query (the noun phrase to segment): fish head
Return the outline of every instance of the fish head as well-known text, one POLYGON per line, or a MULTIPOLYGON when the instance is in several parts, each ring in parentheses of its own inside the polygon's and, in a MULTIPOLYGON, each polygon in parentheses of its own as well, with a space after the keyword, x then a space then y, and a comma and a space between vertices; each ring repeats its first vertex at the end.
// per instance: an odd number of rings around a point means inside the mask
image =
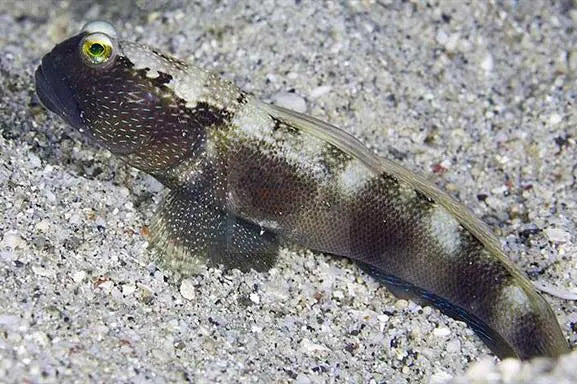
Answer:
POLYGON ((106 22, 96 21, 87 24, 80 33, 58 44, 44 56, 35 73, 36 92, 42 104, 49 110, 60 116, 73 127, 94 140, 116 155, 120 155, 133 166, 151 172, 175 165, 191 155, 191 151, 199 147, 204 138, 201 130, 194 126, 194 119, 187 106, 187 101, 174 93, 173 76, 187 74, 187 64, 149 47, 132 42, 120 40, 114 28, 106 22))

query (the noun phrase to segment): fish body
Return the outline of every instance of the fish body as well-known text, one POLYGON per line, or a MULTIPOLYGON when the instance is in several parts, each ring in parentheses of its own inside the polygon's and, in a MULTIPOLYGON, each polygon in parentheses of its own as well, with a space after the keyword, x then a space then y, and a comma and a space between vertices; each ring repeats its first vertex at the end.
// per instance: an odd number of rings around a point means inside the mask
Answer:
POLYGON ((156 177, 170 190, 152 224, 152 243, 160 250, 167 265, 184 273, 200 261, 243 269, 267 270, 276 262, 280 238, 319 251, 350 258, 398 295, 434 305, 451 316, 466 321, 499 357, 557 356, 569 350, 553 311, 519 270, 506 258, 497 241, 484 224, 462 206, 422 177, 389 160, 378 158, 353 137, 330 125, 309 116, 264 103, 215 74, 169 56, 147 46, 120 40, 111 25, 96 21, 87 25, 80 34, 63 41, 44 57, 35 75, 38 96, 46 107, 128 163, 156 177))

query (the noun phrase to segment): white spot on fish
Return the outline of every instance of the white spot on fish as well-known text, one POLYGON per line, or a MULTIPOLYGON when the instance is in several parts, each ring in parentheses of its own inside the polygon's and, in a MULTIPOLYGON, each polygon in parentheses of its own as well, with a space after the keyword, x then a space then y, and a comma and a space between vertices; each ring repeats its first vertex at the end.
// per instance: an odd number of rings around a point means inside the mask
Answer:
POLYGON ((232 124, 240 129, 245 134, 255 139, 270 143, 274 141, 271 134, 273 126, 273 121, 269 114, 258 108, 251 100, 245 107, 240 109, 235 115, 232 124))
POLYGON ((264 229, 272 230, 276 230, 280 229, 280 227, 277 221, 273 220, 261 220, 257 222, 261 227, 261 235, 264 234, 264 229))
POLYGON ((204 98, 209 91, 205 88, 209 73, 197 67, 189 65, 185 68, 166 58, 155 54, 149 47, 130 42, 122 41, 121 44, 122 52, 134 65, 135 69, 139 69, 148 68, 146 75, 150 79, 158 78, 160 71, 172 76, 172 80, 166 85, 173 90, 176 96, 186 101, 187 107, 193 107, 204 98), (195 74, 192 77, 191 73, 195 74))
POLYGON ((339 184, 345 193, 352 193, 357 191, 362 188, 365 183, 370 180, 373 175, 372 171, 361 161, 357 159, 352 159, 346 166, 339 176, 339 184))
POLYGON ((310 175, 320 180, 326 180, 326 168, 322 163, 322 155, 326 144, 323 140, 303 132, 296 135, 287 134, 288 123, 282 122, 279 129, 275 130, 275 123, 270 115, 260 107, 260 102, 250 98, 247 103, 236 112, 232 121, 232 125, 237 128, 239 135, 243 136, 249 140, 259 142, 259 151, 266 155, 273 151, 290 165, 303 169, 310 175))
POLYGON ((530 299, 525 291, 521 287, 514 285, 508 285, 502 289, 501 298, 502 303, 506 303, 505 306, 510 309, 512 313, 526 312, 531 310, 531 304, 530 299))
POLYGON ((444 208, 440 206, 436 206, 433 210, 430 218, 431 232, 434 238, 442 248, 450 255, 455 253, 459 249, 461 242, 459 233, 460 225, 456 219, 444 208))

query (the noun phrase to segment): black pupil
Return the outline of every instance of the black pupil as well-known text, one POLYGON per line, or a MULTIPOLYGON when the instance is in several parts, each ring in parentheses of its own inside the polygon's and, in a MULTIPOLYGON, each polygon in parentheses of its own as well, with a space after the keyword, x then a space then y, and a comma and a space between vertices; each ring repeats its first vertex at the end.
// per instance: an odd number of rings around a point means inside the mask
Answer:
POLYGON ((102 55, 104 51, 104 47, 101 44, 97 43, 93 43, 90 47, 89 49, 90 53, 94 55, 94 56, 98 56, 102 55))

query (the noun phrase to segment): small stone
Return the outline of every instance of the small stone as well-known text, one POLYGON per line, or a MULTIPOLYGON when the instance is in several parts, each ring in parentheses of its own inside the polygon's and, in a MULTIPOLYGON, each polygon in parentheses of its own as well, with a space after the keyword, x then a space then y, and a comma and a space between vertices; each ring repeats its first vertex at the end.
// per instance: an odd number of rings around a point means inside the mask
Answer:
POLYGON ((508 358, 501 362, 498 366, 500 372, 501 372, 503 380, 506 383, 513 382, 517 376, 521 368, 521 363, 518 359, 508 358))
POLYGON ((567 60, 568 63, 567 63, 569 71, 573 72, 573 73, 577 71, 577 49, 574 49, 568 53, 567 60))
POLYGON ((500 200, 493 196, 489 196, 485 199, 485 203, 490 207, 496 210, 501 210, 505 208, 505 205, 502 200, 500 200))
POLYGON ((308 339, 307 340, 306 338, 301 341, 300 346, 300 351, 307 354, 315 355, 320 352, 325 352, 329 351, 329 349, 323 345, 314 343, 308 339))
POLYGON ((569 13, 570 18, 576 23, 577 23, 577 9, 575 8, 574 8, 570 10, 569 13))
POLYGON ((37 168, 41 167, 41 161, 39 157, 35 154, 33 153, 29 153, 28 157, 29 161, 29 164, 31 168, 37 168))
POLYGON ((455 52, 457 49, 460 38, 460 34, 458 33, 454 33, 450 35, 444 45, 447 52, 455 52))
POLYGON ((502 186, 496 187, 492 189, 491 188, 491 193, 495 195, 501 195, 508 191, 508 190, 507 186, 503 185, 502 186))
POLYGON ((333 290, 332 296, 337 299, 339 299, 339 300, 344 298, 344 295, 343 291, 339 290, 335 290, 334 292, 333 290))
POLYGON ((309 93, 310 98, 315 99, 320 97, 328 93, 332 90, 332 87, 330 86, 324 85, 326 86, 320 86, 311 90, 310 95, 309 93))
POLYGON ((109 293, 111 292, 114 287, 114 282, 110 280, 108 280, 103 282, 98 285, 98 288, 102 289, 104 292, 109 293))
POLYGON ((549 240, 550 241, 554 243, 565 243, 570 241, 571 237, 570 233, 558 228, 546 228, 545 232, 549 240))
POLYGON ((560 114, 554 113, 549 116, 549 122, 551 125, 555 125, 559 124, 562 120, 563 118, 560 114))
POLYGON ((397 300, 395 304, 395 307, 402 310, 407 308, 408 306, 408 301, 403 299, 399 299, 401 300, 397 300))
POLYGON ((256 304, 260 304, 260 297, 259 295, 255 293, 251 293, 249 296, 249 298, 252 302, 256 304))
POLYGON ((195 297, 195 291, 194 282, 190 279, 183 279, 181 283, 180 288, 180 292, 183 297, 188 300, 193 300, 195 297))
POLYGON ((377 320, 380 322, 385 323, 389 321, 389 316, 385 314, 382 314, 377 316, 377 320))
POLYGON ((487 357, 478 361, 471 366, 466 373, 466 377, 476 382, 485 379, 488 383, 489 375, 494 376, 494 372, 491 375, 490 372, 494 371, 494 363, 491 358, 487 357))
POLYGON ((430 384, 441 384, 450 382, 453 378, 453 376, 446 372, 440 371, 434 373, 431 377, 429 381, 430 384))
POLYGON ((448 342, 446 348, 447 352, 452 353, 459 353, 461 349, 461 344, 459 340, 460 339, 453 339, 448 342))
POLYGON ((77 283, 79 283, 83 281, 87 277, 87 273, 85 271, 81 270, 80 271, 76 271, 72 276, 73 281, 77 283))
POLYGON ((307 110, 305 99, 295 93, 287 92, 276 93, 272 98, 273 103, 279 106, 287 108, 302 113, 307 110))
POLYGON ((82 223, 82 219, 79 214, 74 214, 69 218, 68 222, 71 224, 75 225, 79 225, 82 223))
POLYGON ((126 297, 132 295, 136 290, 136 286, 133 284, 124 284, 122 287, 122 295, 126 297))
POLYGON ((6 314, 0 314, 0 328, 9 329, 9 330, 16 329, 17 329, 21 321, 20 317, 16 315, 6 314))
POLYGON ((481 69, 482 69, 486 72, 490 72, 493 70, 494 66, 494 61, 493 56, 489 53, 488 52, 482 60, 481 59, 480 65, 481 69))
POLYGON ((31 268, 33 272, 34 273, 39 276, 44 277, 51 277, 55 276, 55 272, 52 270, 39 266, 33 265, 31 268))
POLYGON ((445 46, 449 38, 448 34, 442 29, 439 29, 437 32, 436 37, 435 39, 438 44, 442 46, 445 46))
POLYGON ((50 222, 46 220, 42 220, 35 225, 35 228, 39 231, 46 233, 50 230, 51 226, 50 227, 50 222))
POLYGON ((296 384, 311 384, 312 382, 310 378, 306 375, 302 373, 299 373, 295 381, 296 384))
POLYGON ((45 347, 50 344, 50 339, 46 333, 39 331, 37 331, 33 333, 28 337, 32 340, 38 345, 44 347, 45 347))
POLYGON ((1 244, 9 248, 13 249, 17 248, 21 248, 25 243, 18 232, 18 231, 13 230, 11 231, 7 231, 4 235, 1 244))
POLYGON ((433 331, 433 335, 437 337, 446 337, 450 335, 451 334, 451 330, 449 328, 445 327, 438 327, 440 328, 435 328, 433 331))

